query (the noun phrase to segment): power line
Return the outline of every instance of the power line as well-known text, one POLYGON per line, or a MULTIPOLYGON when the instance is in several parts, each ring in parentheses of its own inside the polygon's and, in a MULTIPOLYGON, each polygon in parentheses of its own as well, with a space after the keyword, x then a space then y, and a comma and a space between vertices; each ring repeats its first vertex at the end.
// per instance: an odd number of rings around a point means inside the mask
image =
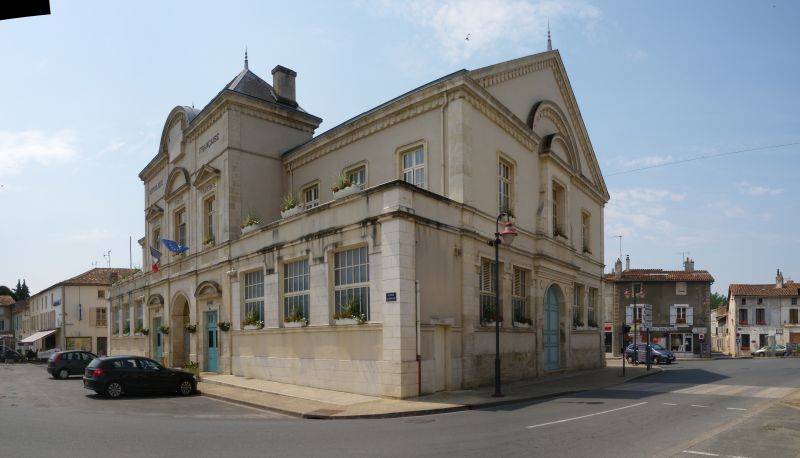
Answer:
POLYGON ((697 156, 689 158, 670 161, 659 164, 652 165, 605 174, 606 177, 620 175, 656 168, 695 161, 699 160, 719 157, 757 151, 781 148, 786 147, 800 145, 799 141, 790 143, 764 146, 733 151, 697 156))

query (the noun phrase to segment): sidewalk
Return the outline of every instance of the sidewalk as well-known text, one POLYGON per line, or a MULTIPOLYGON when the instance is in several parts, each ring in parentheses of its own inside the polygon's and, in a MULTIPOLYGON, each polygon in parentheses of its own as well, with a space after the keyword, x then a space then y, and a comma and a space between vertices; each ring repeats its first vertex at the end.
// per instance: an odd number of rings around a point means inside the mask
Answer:
POLYGON ((661 372, 661 368, 655 367, 648 373, 644 367, 626 367, 626 377, 621 377, 621 363, 610 362, 609 367, 548 378, 543 380, 514 382, 503 385, 504 398, 492 398, 493 386, 470 390, 446 391, 420 397, 401 400, 348 393, 236 376, 207 373, 201 374, 198 390, 206 396, 301 418, 331 419, 382 418, 431 414, 473 409, 544 399, 614 386, 631 380, 661 372))

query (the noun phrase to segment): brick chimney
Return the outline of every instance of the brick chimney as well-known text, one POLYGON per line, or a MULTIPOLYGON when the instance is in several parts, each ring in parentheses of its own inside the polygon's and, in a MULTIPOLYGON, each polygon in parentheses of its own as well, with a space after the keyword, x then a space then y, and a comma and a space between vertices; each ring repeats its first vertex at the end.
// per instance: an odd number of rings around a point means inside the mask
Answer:
POLYGON ((784 278, 780 270, 781 269, 777 269, 776 278, 776 288, 781 288, 785 287, 784 278))
POLYGON ((688 257, 687 257, 684 262, 684 268, 686 272, 693 272, 694 270, 694 261, 688 257))
POLYGON ((295 91, 295 78, 297 74, 296 72, 280 65, 278 65, 271 70, 273 77, 273 86, 278 102, 296 107, 297 105, 295 91))
POLYGON ((618 258, 615 263, 614 268, 614 275, 617 277, 621 277, 622 271, 622 261, 618 258))
POLYGON ((626 262, 625 271, 630 270, 630 259, 629 255, 626 255, 626 262))

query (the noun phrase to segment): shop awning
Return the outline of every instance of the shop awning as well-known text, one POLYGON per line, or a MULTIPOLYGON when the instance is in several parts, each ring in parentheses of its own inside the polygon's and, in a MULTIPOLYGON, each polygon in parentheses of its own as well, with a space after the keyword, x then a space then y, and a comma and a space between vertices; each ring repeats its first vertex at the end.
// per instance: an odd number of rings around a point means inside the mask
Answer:
POLYGON ((56 332, 58 330, 50 330, 44 331, 37 332, 25 338, 20 340, 19 343, 31 343, 35 342, 56 332))

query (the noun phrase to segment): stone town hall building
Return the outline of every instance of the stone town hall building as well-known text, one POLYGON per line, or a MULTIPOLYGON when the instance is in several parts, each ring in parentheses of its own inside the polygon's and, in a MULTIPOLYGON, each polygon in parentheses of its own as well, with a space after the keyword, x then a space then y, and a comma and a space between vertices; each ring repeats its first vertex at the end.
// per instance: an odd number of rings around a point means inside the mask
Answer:
POLYGON ((594 316, 603 273, 603 208, 609 196, 558 50, 550 51, 470 71, 463 69, 412 90, 316 136, 321 119, 302 109, 295 96, 295 72, 279 65, 272 70, 272 86, 246 67, 201 110, 177 105, 166 118, 158 152, 139 174, 144 186, 146 234, 141 241, 145 267, 155 263, 150 246, 163 252, 157 273, 149 269, 114 284, 109 327, 112 354, 143 354, 175 366, 195 360, 203 370, 379 396, 406 397, 442 390, 472 387, 492 381, 494 354, 494 250, 486 242, 493 237, 496 216, 503 207, 512 211, 519 235, 511 246, 500 246, 503 379, 532 378, 604 365, 600 333, 594 316), (178 241, 190 249, 179 256, 166 250, 160 238, 178 241), (299 205, 282 213, 282 196, 296 195, 299 205))

